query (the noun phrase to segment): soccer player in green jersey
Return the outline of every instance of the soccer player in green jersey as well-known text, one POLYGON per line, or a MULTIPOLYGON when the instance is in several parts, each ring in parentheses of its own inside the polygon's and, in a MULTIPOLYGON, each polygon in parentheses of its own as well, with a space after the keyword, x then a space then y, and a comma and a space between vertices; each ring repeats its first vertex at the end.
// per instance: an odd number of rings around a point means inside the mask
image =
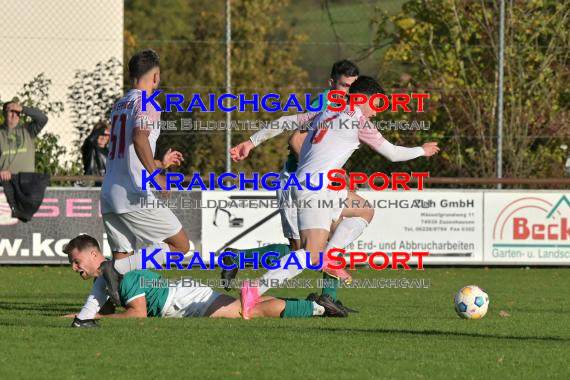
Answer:
MULTIPOLYGON (((301 243, 297 220, 297 207, 282 207, 280 211, 281 220, 284 236, 288 239, 290 244, 273 244, 262 247, 243 249, 229 248, 225 251, 244 252, 244 257, 249 258, 253 257, 254 252, 259 252, 259 257, 268 252, 277 252, 280 258, 301 248, 301 243)), ((342 60, 333 64, 328 84, 329 88, 312 101, 311 107, 316 109, 320 104, 322 112, 331 103, 326 97, 331 90, 337 90, 349 93, 350 85, 359 77, 359 69, 355 64, 347 60, 342 60)), ((296 173, 298 157, 306 135, 303 131, 296 129, 289 140, 289 146, 290 152, 280 173, 279 179, 281 183, 280 189, 276 191, 280 204, 292 205, 291 190, 283 190, 283 186, 288 180, 291 173, 296 173)), ((250 151, 263 142, 275 136, 284 129, 261 130, 248 139, 230 150, 233 161, 243 161, 248 156, 250 151)), ((338 280, 324 273, 322 277, 333 282, 333 286, 323 287, 322 294, 330 297, 333 301, 337 300, 336 290, 338 286, 338 280)), ((237 269, 222 270, 222 278, 229 279, 234 278, 237 274, 237 269)), ((314 114, 315 117, 319 113, 307 113, 292 121, 309 122, 314 114)), ((227 256, 226 261, 227 265, 231 264, 231 258, 227 256)), ((239 265, 237 258, 234 262, 239 265)), ((292 118, 288 116, 280 119, 292 118)), ((352 310, 345 308, 348 312, 352 310)))
MULTIPOLYGON (((108 301, 100 310, 96 317, 127 318, 166 317, 179 317, 241 318, 240 301, 230 296, 216 292, 210 287, 204 286, 197 281, 187 278, 181 281, 163 279, 158 273, 148 270, 134 270, 125 274, 120 283, 119 290, 121 305, 126 308, 124 312, 117 313, 113 304, 108 301)), ((315 295, 308 300, 292 299, 285 300, 272 297, 264 297, 251 312, 252 318, 267 317, 286 318, 320 316, 334 316, 343 317, 347 314, 329 299, 315 295)), ((70 241, 64 248, 74 271, 84 279, 101 277, 100 265, 106 261, 96 239, 88 235, 79 235, 70 241)), ((95 320, 79 320, 76 315, 71 327, 97 327, 95 320)))

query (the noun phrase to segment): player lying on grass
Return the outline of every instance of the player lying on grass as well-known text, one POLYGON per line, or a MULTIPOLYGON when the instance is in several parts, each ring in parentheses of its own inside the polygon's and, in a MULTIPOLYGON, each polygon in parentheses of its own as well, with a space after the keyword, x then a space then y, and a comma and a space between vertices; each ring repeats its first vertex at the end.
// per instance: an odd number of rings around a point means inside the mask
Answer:
MULTIPOLYGON (((107 317, 116 318, 179 317, 240 318, 240 301, 230 296, 216 292, 211 287, 201 286, 195 282, 188 284, 178 280, 175 287, 160 286, 156 281, 163 278, 157 273, 149 270, 136 270, 126 273, 119 285, 120 304, 126 308, 124 312, 116 313, 113 303, 108 301, 100 310, 95 318, 107 317)), ((251 317, 279 317, 284 318, 322 316, 343 317, 347 314, 327 297, 321 297, 316 295, 310 295, 308 300, 294 299, 284 300, 271 297, 262 297, 251 311, 251 317)), ((100 266, 107 261, 101 252, 99 244, 96 239, 88 235, 79 235, 70 241, 63 250, 67 255, 73 271, 77 272, 85 280, 102 276, 100 266)), ((82 320, 71 314, 66 317, 75 317, 71 327, 96 327, 94 319, 82 320)))

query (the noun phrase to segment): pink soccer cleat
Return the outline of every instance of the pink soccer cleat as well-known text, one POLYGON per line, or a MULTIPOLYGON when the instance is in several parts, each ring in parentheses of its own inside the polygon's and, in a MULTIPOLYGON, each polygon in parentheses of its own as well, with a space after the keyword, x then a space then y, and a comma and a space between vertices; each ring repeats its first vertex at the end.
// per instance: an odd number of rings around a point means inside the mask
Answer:
POLYGON ((249 281, 246 281, 241 289, 240 299, 241 303, 241 310, 242 318, 246 320, 251 319, 251 312, 255 306, 258 302, 260 297, 259 295, 257 286, 249 283, 249 281))
POLYGON ((339 269, 334 269, 330 268, 327 266, 330 261, 331 263, 331 260, 327 260, 326 256, 323 262, 322 271, 330 276, 335 278, 339 280, 343 280, 347 283, 349 284, 352 282, 352 278, 350 274, 343 268, 339 269))

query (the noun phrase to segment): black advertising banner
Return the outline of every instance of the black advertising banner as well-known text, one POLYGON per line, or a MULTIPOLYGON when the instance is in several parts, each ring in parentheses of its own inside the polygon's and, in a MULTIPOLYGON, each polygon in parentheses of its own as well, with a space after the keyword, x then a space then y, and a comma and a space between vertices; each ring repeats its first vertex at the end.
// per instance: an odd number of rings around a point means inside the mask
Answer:
MULTIPOLYGON (((24 223, 11 217, 11 210, 0 187, 0 264, 60 264, 67 263, 67 257, 62 251, 63 246, 72 238, 81 233, 86 233, 98 239, 101 244, 105 255, 110 257, 110 252, 100 212, 99 188, 48 188, 42 205, 30 222, 24 223)), ((201 250, 201 210, 186 208, 173 208, 172 210, 180 220, 189 237, 192 250, 201 250)), ((175 202, 179 202, 181 197, 198 200, 201 196, 201 192, 185 192, 185 194, 173 191, 166 199, 175 202)))

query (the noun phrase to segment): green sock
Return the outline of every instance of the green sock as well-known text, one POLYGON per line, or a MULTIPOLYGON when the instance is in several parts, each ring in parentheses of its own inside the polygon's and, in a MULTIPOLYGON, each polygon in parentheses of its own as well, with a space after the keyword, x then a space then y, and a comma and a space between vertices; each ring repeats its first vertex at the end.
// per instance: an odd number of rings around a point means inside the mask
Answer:
POLYGON ((322 295, 329 295, 335 302, 337 299, 337 290, 339 282, 336 278, 332 277, 325 273, 323 273, 323 279, 325 282, 325 284, 329 284, 332 279, 332 286, 327 286, 323 287, 322 291, 322 295))
POLYGON ((285 307, 281 314, 281 318, 288 318, 309 317, 313 316, 313 301, 296 299, 287 299, 285 307))
MULTIPOLYGON (((238 252, 244 252, 244 258, 250 259, 254 257, 254 252, 259 252, 259 261, 263 255, 268 252, 273 251, 279 254, 279 259, 289 254, 291 250, 289 245, 285 244, 272 244, 265 246, 256 248, 246 249, 239 249, 238 252)), ((239 254, 234 261, 239 267, 239 254)), ((270 257, 270 259, 274 259, 274 257, 270 257)))
POLYGON ((325 286, 322 290, 322 295, 329 295, 335 302, 337 298, 337 290, 339 281, 336 278, 332 277, 325 273, 323 273, 323 280, 325 280, 325 284, 330 283, 330 280, 332 280, 332 286, 325 286))

